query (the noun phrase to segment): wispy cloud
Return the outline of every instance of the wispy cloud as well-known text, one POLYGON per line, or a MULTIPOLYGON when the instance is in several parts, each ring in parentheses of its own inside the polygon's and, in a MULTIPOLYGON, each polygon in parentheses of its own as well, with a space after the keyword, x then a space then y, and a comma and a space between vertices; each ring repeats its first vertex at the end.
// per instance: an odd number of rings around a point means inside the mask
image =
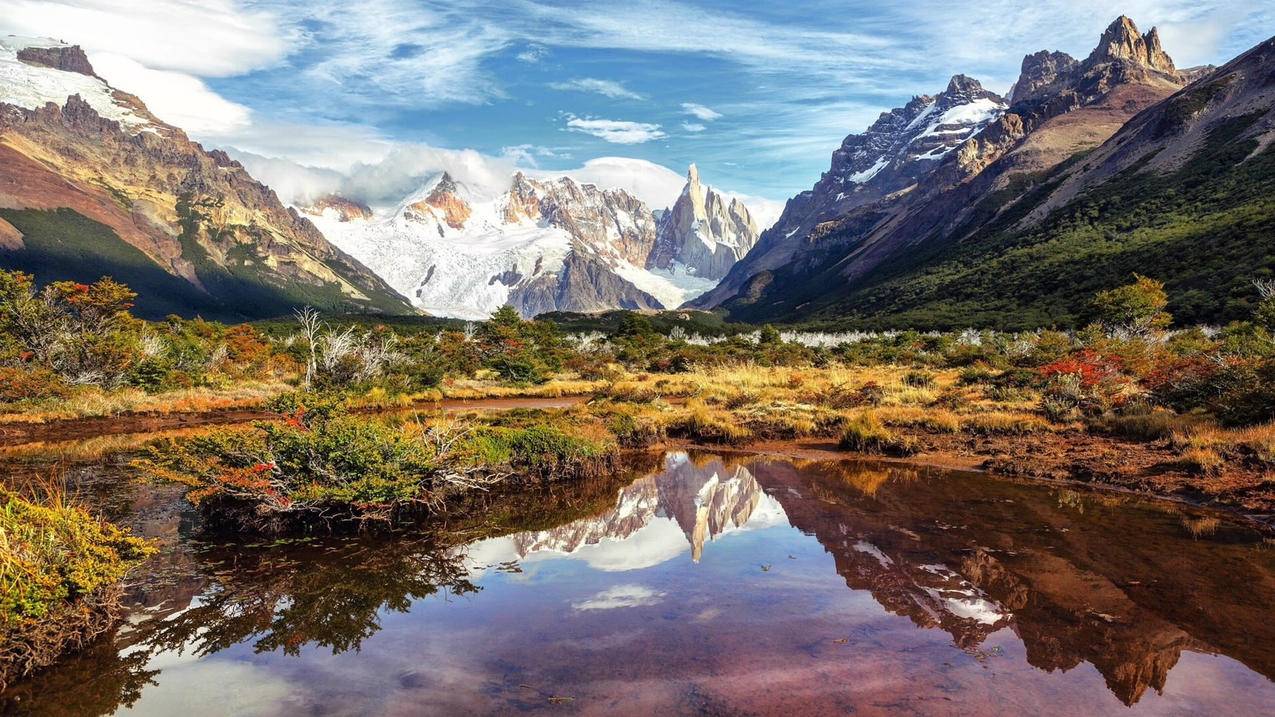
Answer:
POLYGON ((571 606, 577 610, 603 610, 647 606, 657 604, 663 600, 664 593, 655 591, 647 587, 634 584, 624 584, 615 586, 599 593, 589 599, 575 603, 571 606))
POLYGON ((594 78, 576 78, 563 82, 555 82, 548 85, 553 89, 563 91, 577 91, 597 94, 612 98, 619 98, 637 100, 644 99, 643 95, 628 89, 621 82, 594 78))
POLYGON ((710 108, 698 103, 682 103, 681 107, 684 112, 697 118, 703 121, 712 121, 721 118, 722 114, 710 108))
POLYGON ((529 46, 515 55, 516 59, 522 62, 532 64, 538 63, 549 55, 547 48, 540 45, 529 45, 529 46))
POLYGON ((659 124, 596 118, 583 118, 565 114, 567 120, 566 125, 568 130, 588 134, 610 143, 631 145, 643 143, 667 137, 659 124))
POLYGON ((683 122, 681 126, 686 132, 697 133, 705 131, 706 125, 701 123, 683 122))

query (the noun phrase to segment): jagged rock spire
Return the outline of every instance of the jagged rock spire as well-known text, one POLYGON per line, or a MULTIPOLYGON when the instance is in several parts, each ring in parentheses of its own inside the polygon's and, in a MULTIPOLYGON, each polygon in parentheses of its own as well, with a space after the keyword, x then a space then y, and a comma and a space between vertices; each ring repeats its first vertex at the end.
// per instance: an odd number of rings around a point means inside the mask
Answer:
POLYGON ((1145 35, 1141 35, 1132 19, 1121 14, 1103 33, 1098 44, 1086 61, 1090 65, 1116 61, 1127 61, 1147 66, 1153 69, 1171 73, 1175 71, 1172 60, 1162 49, 1157 29, 1153 29, 1145 35))

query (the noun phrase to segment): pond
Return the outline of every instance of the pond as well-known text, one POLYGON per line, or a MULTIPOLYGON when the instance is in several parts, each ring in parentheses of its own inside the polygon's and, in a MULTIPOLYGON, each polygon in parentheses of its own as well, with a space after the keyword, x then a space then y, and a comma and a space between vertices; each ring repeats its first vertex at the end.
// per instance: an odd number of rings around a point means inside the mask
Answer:
POLYGON ((74 715, 390 715, 534 712, 580 714, 1260 714, 1275 713, 1275 546, 1241 523, 1191 508, 1119 495, 1013 482, 977 474, 849 461, 806 462, 770 456, 672 452, 650 458, 634 475, 510 496, 487 496, 430 533, 230 544, 205 542, 176 491, 132 482, 116 464, 81 466, 69 471, 82 494, 165 547, 130 584, 126 620, 112 637, 0 696, 0 709, 19 714, 74 715))

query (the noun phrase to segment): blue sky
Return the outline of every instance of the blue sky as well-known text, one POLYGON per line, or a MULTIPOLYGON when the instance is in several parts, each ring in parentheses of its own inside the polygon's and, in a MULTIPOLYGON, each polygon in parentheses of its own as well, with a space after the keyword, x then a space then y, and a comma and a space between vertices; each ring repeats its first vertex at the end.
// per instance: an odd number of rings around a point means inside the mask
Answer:
POLYGON ((695 161, 707 181, 739 192, 782 200, 812 185, 842 138, 915 94, 938 92, 953 73, 964 72, 1003 93, 1013 81, 1024 53, 1055 48, 1083 57, 1117 13, 1129 14, 1144 32, 1158 24, 1167 50, 1181 66, 1222 62, 1275 32, 1275 2, 1156 1, 1024 3, 1019 0, 879 2, 852 0, 778 3, 597 1, 583 2, 378 0, 356 3, 316 0, 288 2, 115 2, 111 0, 8 0, 14 11, 0 21, 0 31, 55 36, 85 46, 100 73, 115 85, 138 94, 159 114, 207 142, 343 172, 356 162, 375 163, 398 147, 477 151, 477 155, 550 170, 569 170, 597 157, 618 156, 649 160, 679 172, 695 161))

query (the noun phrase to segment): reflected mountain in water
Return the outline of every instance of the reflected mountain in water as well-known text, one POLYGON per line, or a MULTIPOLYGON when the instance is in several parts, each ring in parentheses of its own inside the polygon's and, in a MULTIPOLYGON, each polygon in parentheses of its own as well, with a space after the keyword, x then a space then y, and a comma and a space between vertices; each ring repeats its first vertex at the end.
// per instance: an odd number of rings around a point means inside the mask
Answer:
POLYGON ((672 452, 665 455, 663 469, 619 490, 613 509, 596 516, 578 520, 553 528, 522 533, 469 546, 468 553, 475 567, 527 559, 542 553, 579 556, 597 569, 624 570, 651 567, 683 553, 689 548, 693 562, 701 561, 706 543, 720 536, 747 528, 754 529, 787 523, 780 503, 765 493, 745 465, 726 465, 719 457, 702 457, 696 462, 685 452, 672 452))
POLYGON ((766 490, 778 496, 791 525, 815 536, 835 561, 837 571, 852 589, 869 591, 880 605, 922 627, 946 630, 960 648, 974 652, 991 633, 1008 626, 1022 641, 1029 664, 1046 671, 1068 670, 1087 662, 1099 670, 1113 694, 1128 706, 1137 702, 1149 687, 1162 692, 1169 672, 1185 650, 1230 656, 1269 678, 1275 675, 1275 628, 1270 607, 1275 604, 1275 563, 1252 534, 1239 529, 1205 542, 1190 542, 1177 526, 1176 508, 1106 495, 1053 491, 975 476, 960 480, 910 469, 843 463, 796 465, 787 462, 753 461, 748 467, 766 490))
MULTIPOLYGON (((1275 673, 1275 555, 1255 532, 1222 522, 1213 534, 1200 535, 1190 511, 1176 506, 932 470, 848 462, 817 463, 668 453, 659 469, 644 477, 553 486, 546 491, 484 497, 429 534, 356 537, 264 545, 201 545, 177 529, 180 510, 158 504, 150 489, 137 489, 135 523, 168 545, 130 589, 130 614, 113 645, 105 642, 5 694, 0 709, 43 714, 106 714, 145 699, 152 686, 201 679, 201 666, 257 655, 256 668, 273 675, 323 655, 312 669, 331 685, 306 684, 306 693, 328 689, 333 694, 401 668, 405 685, 428 684, 422 651, 431 642, 456 670, 491 669, 501 678, 482 687, 449 689, 453 697, 512 693, 507 702, 470 702, 493 710, 527 705, 526 672, 584 691, 597 680, 603 695, 628 679, 641 688, 693 684, 697 690, 718 689, 723 711, 752 703, 750 665, 779 666, 825 690, 814 692, 833 713, 855 706, 856 682, 826 671, 847 666, 895 671, 914 694, 890 696, 920 711, 978 684, 953 672, 960 660, 1058 677, 1056 686, 1098 684, 1081 666, 1090 664, 1123 705, 1145 704, 1148 691, 1217 677, 1174 669, 1187 653, 1230 657, 1227 669, 1268 681, 1275 673), (906 655, 894 640, 923 632, 943 639, 908 641, 906 655), (938 686, 916 684, 919 674, 950 681, 938 686), (838 651, 834 628, 855 658, 838 651), (767 550, 773 571, 756 557, 767 550), (1014 642, 1013 657, 997 652, 1014 642)), ((1037 696, 1033 680, 1020 679, 1007 703, 972 694, 990 707, 1037 696)), ((442 696, 423 687, 411 699, 442 696)), ((1264 680, 1247 700, 1262 700, 1264 680)))

